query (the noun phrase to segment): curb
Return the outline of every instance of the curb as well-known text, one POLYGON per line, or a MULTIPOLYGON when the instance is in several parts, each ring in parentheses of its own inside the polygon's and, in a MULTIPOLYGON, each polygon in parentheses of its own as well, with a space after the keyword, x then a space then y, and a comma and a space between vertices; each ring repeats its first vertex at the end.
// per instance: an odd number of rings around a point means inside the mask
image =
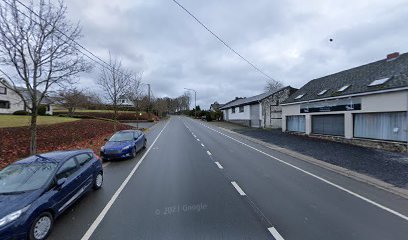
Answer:
POLYGON ((288 149, 253 138, 233 131, 222 127, 216 126, 219 128, 229 133, 232 133, 252 142, 259 144, 272 150, 280 152, 298 159, 315 165, 331 171, 353 179, 370 185, 397 195, 406 199, 408 199, 408 189, 400 188, 373 177, 362 174, 339 166, 329 163, 317 159, 288 149))

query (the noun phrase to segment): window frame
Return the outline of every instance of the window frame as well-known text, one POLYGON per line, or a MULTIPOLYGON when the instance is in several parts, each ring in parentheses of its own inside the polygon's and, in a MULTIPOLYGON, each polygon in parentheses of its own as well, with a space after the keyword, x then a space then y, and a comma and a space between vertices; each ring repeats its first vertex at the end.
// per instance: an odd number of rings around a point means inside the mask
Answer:
POLYGON ((82 153, 75 156, 75 157, 77 164, 79 167, 80 168, 87 164, 89 162, 93 159, 93 156, 89 153, 82 153), (78 157, 82 155, 88 155, 88 159, 83 163, 81 163, 78 157))
POLYGON ((3 95, 7 95, 7 88, 5 87, 0 86, 0 94, 3 95), (4 92, 1 91, 1 89, 4 89, 4 92))
POLYGON ((240 113, 244 112, 245 109, 244 106, 239 106, 239 111, 240 113))
POLYGON ((236 110, 234 106, 232 109, 231 107, 231 111, 233 115, 234 114, 236 113, 236 110))
POLYGON ((70 178, 73 174, 79 170, 79 166, 78 162, 76 158, 76 156, 72 157, 65 161, 64 162, 58 169, 55 174, 55 178, 57 181, 64 178, 70 178), (66 176, 59 178, 59 176, 58 175, 62 173, 60 172, 62 168, 67 162, 71 161, 72 159, 75 163, 75 170, 71 172, 68 176, 66 176))
POLYGON ((1 107, 1 106, 0 104, 0 109, 10 109, 11 105, 10 107, 10 101, 2 100, 0 100, 0 103, 5 103, 5 107, 1 107))

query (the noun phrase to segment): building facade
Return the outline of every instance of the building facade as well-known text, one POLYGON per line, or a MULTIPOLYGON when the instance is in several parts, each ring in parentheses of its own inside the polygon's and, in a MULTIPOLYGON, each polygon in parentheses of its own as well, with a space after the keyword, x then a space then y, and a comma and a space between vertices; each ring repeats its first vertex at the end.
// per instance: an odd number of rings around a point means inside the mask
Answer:
POLYGON ((289 86, 275 91, 265 93, 251 97, 245 98, 237 98, 224 105, 220 108, 223 112, 224 120, 235 123, 251 127, 259 128, 264 127, 281 128, 281 123, 282 113, 280 103, 287 99, 296 89, 289 86))
POLYGON ((385 59, 341 72, 317 79, 311 81, 301 88, 282 104, 282 131, 300 132, 309 135, 321 135, 334 136, 347 139, 382 141, 393 142, 404 144, 408 142, 408 54, 392 53, 385 59))

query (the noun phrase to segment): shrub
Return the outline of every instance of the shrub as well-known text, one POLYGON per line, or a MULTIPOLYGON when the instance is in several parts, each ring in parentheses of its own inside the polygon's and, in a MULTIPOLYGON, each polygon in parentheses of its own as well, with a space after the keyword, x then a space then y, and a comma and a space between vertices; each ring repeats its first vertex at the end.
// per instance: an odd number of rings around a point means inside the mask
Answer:
POLYGON ((47 108, 46 106, 39 106, 38 111, 38 115, 43 116, 47 115, 46 114, 47 108))
POLYGON ((29 115, 29 112, 23 110, 20 110, 13 112, 13 115, 29 115))

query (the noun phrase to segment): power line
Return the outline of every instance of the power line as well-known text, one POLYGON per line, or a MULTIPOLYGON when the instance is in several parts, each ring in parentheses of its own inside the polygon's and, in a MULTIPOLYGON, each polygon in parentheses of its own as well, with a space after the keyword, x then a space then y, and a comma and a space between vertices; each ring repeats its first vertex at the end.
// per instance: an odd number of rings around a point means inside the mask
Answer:
MULTIPOLYGON (((104 68, 113 69, 111 65, 93 53, 74 39, 73 39, 65 33, 57 28, 55 28, 56 31, 60 33, 68 39, 74 43, 86 52, 88 53, 85 53, 77 48, 78 51, 88 58, 104 68), (91 56, 87 55, 90 54, 91 56), (96 58, 97 60, 93 59, 96 58)), ((46 23, 47 25, 51 25, 51 24, 34 11, 25 4, 20 1, 21 0, 14 0, 24 7, 30 12, 46 23)), ((20 9, 16 8, 17 11, 37 24, 41 24, 34 20, 29 16, 25 13, 20 10, 20 9)), ((4 2, 11 7, 15 7, 13 5, 6 0, 2 0, 4 2)), ((116 71, 120 73, 121 74, 125 75, 124 73, 116 69, 116 71)))
POLYGON ((224 45, 230 50, 247 63, 260 73, 269 79, 273 81, 277 81, 271 77, 271 76, 267 74, 259 68, 254 64, 248 60, 239 53, 234 49, 227 43, 211 30, 202 22, 196 17, 188 10, 181 4, 176 0, 171 0, 175 3, 186 12, 193 18, 203 27, 211 34, 216 38, 224 45))

